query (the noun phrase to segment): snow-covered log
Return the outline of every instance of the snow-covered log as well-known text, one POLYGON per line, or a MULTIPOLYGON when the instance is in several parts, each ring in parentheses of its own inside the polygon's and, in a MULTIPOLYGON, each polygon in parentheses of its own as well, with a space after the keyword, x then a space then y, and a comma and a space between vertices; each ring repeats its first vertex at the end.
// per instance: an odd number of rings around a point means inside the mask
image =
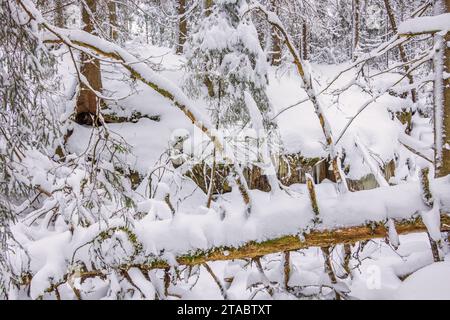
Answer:
MULTIPOLYGON (((114 248, 114 241, 120 240, 126 251, 103 252, 113 261, 107 267, 124 271, 134 267, 144 271, 178 265, 198 265, 210 261, 241 259, 249 259, 274 253, 290 251, 313 247, 328 247, 338 244, 349 244, 370 239, 390 237, 395 229, 397 235, 428 231, 427 225, 422 220, 420 212, 427 208, 421 198, 421 189, 418 183, 410 183, 402 185, 337 195, 333 198, 319 196, 320 210, 319 214, 321 221, 316 224, 313 220, 317 215, 313 210, 308 196, 292 199, 282 193, 276 195, 279 199, 268 199, 264 197, 257 197, 258 192, 251 194, 257 199, 255 209, 264 208, 263 212, 257 210, 248 220, 242 217, 230 216, 223 220, 216 214, 200 215, 190 215, 178 214, 174 220, 153 221, 144 219, 134 221, 134 226, 125 226, 121 220, 111 220, 109 226, 94 224, 86 228, 78 228, 72 236, 67 232, 61 235, 56 235, 52 245, 47 239, 33 241, 32 245, 28 245, 30 254, 58 258, 56 265, 50 258, 42 268, 31 270, 37 274, 30 274, 28 281, 38 275, 42 276, 47 272, 57 270, 60 281, 64 282, 73 276, 61 276, 68 269, 75 270, 76 276, 84 278, 104 275, 109 271, 100 264, 91 266, 81 262, 91 259, 91 249, 114 248), (270 203, 280 203, 281 197, 288 204, 280 208, 270 203), (80 264, 90 267, 80 268, 80 264)), ((450 176, 430 181, 430 186, 444 213, 450 211, 450 176)), ((450 215, 442 214, 440 218, 441 231, 450 231, 450 215)))
MULTIPOLYGON (((227 261, 237 259, 251 259, 274 253, 299 250, 311 247, 319 247, 326 248, 338 244, 352 244, 361 241, 379 238, 385 238, 389 237, 389 229, 393 225, 387 225, 383 222, 374 223, 373 222, 360 226, 351 227, 345 228, 337 228, 332 230, 312 231, 301 238, 294 235, 289 235, 263 241, 259 242, 253 241, 248 242, 238 247, 218 247, 207 250, 198 250, 194 253, 176 256, 176 263, 179 265, 200 265, 210 261, 227 261)), ((395 222, 395 229, 399 235, 420 232, 424 232, 428 229, 419 218, 413 218, 395 222)), ((145 271, 153 269, 162 269, 172 266, 174 261, 170 263, 162 259, 155 259, 144 262, 123 264, 117 268, 123 271, 135 268, 145 271)), ((106 270, 95 269, 91 270, 78 271, 71 277, 87 278, 92 277, 103 276, 109 272, 106 270)), ((441 218, 441 232, 450 231, 450 216, 444 214, 441 218)), ((34 275, 29 275, 29 277, 24 277, 24 285, 32 281, 34 275)), ((71 275, 65 275, 60 283, 65 283, 71 275)))

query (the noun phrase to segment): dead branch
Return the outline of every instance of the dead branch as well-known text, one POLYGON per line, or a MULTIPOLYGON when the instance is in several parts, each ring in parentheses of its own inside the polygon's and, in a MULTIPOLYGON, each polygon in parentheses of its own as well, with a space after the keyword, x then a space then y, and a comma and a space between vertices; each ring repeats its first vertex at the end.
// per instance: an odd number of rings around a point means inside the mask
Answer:
POLYGON ((219 288, 222 296, 223 296, 224 300, 228 300, 227 290, 225 288, 221 282, 218 278, 214 273, 208 264, 206 262, 202 264, 211 276, 219 288))

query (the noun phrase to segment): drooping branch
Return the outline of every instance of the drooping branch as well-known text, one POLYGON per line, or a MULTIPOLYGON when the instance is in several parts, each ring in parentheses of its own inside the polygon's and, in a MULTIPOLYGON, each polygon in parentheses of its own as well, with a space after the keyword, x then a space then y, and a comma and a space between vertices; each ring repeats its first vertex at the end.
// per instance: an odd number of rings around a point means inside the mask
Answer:
POLYGON ((428 155, 428 153, 432 152, 432 148, 426 148, 421 141, 415 140, 409 136, 405 134, 400 134, 398 140, 401 145, 402 145, 411 152, 424 159, 430 163, 433 164, 432 156, 428 155))

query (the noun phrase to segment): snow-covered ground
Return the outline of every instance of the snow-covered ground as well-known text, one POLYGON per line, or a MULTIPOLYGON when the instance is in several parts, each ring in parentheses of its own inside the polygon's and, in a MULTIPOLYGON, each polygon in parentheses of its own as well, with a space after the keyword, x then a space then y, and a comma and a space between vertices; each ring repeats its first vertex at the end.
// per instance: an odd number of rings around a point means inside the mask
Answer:
MULTIPOLYGON (((176 172, 163 176, 160 185, 160 194, 147 200, 148 173, 161 164, 161 157, 169 150, 174 133, 188 131, 190 138, 184 143, 194 151, 208 140, 170 102, 138 81, 124 85, 121 69, 117 66, 106 66, 102 76, 105 91, 120 99, 108 102, 109 110, 119 116, 131 117, 134 112, 150 116, 158 116, 158 121, 142 118, 135 122, 108 124, 109 131, 123 138, 131 147, 131 152, 118 155, 132 168, 146 177, 136 191, 142 195, 136 199, 139 211, 147 215, 142 219, 132 221, 133 229, 143 248, 141 259, 158 256, 173 262, 174 255, 221 246, 239 246, 250 240, 262 241, 284 235, 295 234, 311 225, 314 216, 305 185, 291 185, 289 194, 281 192, 270 194, 255 190, 251 191, 252 215, 246 220, 243 203, 237 190, 225 195, 214 203, 210 210, 205 207, 207 197, 193 182, 176 172), (173 218, 165 199, 164 189, 168 192, 178 214, 173 218)), ((399 299, 421 297, 449 298, 450 255, 445 263, 433 264, 426 234, 400 236, 400 248, 396 251, 382 241, 370 241, 359 255, 359 266, 355 260, 352 278, 339 283, 352 297, 364 299, 399 299)), ((316 188, 323 229, 361 225, 369 221, 410 218, 421 210, 427 210, 421 199, 420 189, 417 181, 390 187, 338 195, 332 184, 325 181, 316 188)), ((85 228, 77 228, 72 235, 65 225, 56 223, 55 231, 47 231, 27 226, 27 221, 18 222, 13 228, 17 237, 33 258, 31 268, 35 275, 32 280, 31 297, 38 297, 56 279, 61 278, 72 260, 85 261, 87 266, 92 259, 89 243, 93 242, 100 231, 125 224, 121 219, 110 219, 107 225, 102 221, 85 228)), ((410 156, 420 165, 424 160, 408 152, 398 141, 403 131, 402 125, 394 121, 388 110, 400 110, 405 100, 385 94, 364 110, 341 139, 339 145, 347 152, 346 163, 351 164, 347 177, 357 179, 371 173, 370 167, 355 146, 355 136, 365 145, 379 165, 396 158, 400 159, 397 172, 405 172, 405 163, 400 162, 410 156)), ((318 119, 310 102, 306 102, 281 113, 277 116, 283 148, 288 153, 297 153, 310 158, 326 156, 325 141, 318 119)), ((292 269, 289 286, 298 288, 300 296, 311 297, 333 285, 324 286, 329 280, 323 270, 323 258, 320 249, 312 248, 292 254, 292 269)), ((331 94, 320 95, 335 136, 339 135, 349 120, 371 96, 354 85, 336 101, 331 94)), ((268 93, 276 115, 288 106, 307 98, 295 70, 280 70, 270 69, 268 93)), ((270 298, 266 293, 247 288, 261 280, 254 264, 246 266, 244 261, 210 263, 219 278, 233 273, 234 280, 228 292, 230 298, 270 298)), ((181 87, 184 81, 183 58, 172 53, 171 49, 129 44, 129 50, 146 59, 165 77, 181 87)), ((206 271, 202 269, 194 287, 191 279, 170 289, 174 295, 186 299, 223 297, 206 271)), ((91 140, 92 128, 73 124, 74 131, 68 142, 68 149, 75 154, 82 154, 91 140)), ((319 92, 339 71, 345 68, 345 64, 337 66, 311 65, 319 92)), ((118 253, 113 241, 100 246, 112 265, 125 263, 134 247, 129 243, 118 253)), ((443 178, 432 183, 432 188, 443 209, 450 209, 449 179, 443 178)), ((130 270, 130 275, 150 297, 158 291, 156 279, 151 286, 139 271, 130 270)), ((430 125, 418 124, 412 134, 414 142, 430 145, 430 125)), ((265 257, 268 278, 280 276, 280 254, 265 257)), ((71 85, 76 79, 73 67, 65 70, 59 70, 69 93, 71 85)), ((353 77, 349 71, 331 88, 343 86, 353 77)), ((194 101, 197 112, 207 115, 206 104, 201 101, 194 101)), ((103 287, 102 281, 88 279, 82 286, 103 287)), ((278 293, 275 287, 273 298, 293 298, 285 293, 278 293)), ((392 76, 378 80, 381 87, 389 81, 397 81, 392 76)), ((37 171, 46 166, 45 161, 33 161, 37 171)), ((61 66, 70 66, 69 56, 65 54, 61 66)), ((62 293, 70 297, 73 293, 66 288, 62 293)), ((81 177, 75 178, 73 186, 80 182, 81 177)))
MULTIPOLYGON (((128 156, 127 162, 139 172, 144 173, 157 162, 161 155, 168 150, 173 133, 180 129, 188 130, 190 137, 185 143, 187 149, 196 149, 207 144, 208 138, 190 123, 185 116, 166 99, 138 80, 130 86, 124 85, 122 71, 117 68, 107 67, 108 72, 104 72, 103 79, 104 86, 113 96, 121 99, 109 102, 110 110, 119 116, 131 116, 134 111, 149 116, 160 116, 160 121, 153 121, 144 117, 136 123, 109 124, 110 130, 123 137, 131 146, 132 156, 128 156)), ((278 123, 281 137, 281 145, 285 153, 300 154, 307 158, 321 157, 326 155, 324 135, 317 116, 314 112, 312 104, 308 101, 283 111, 287 107, 307 98, 300 79, 294 69, 281 70, 271 69, 269 73, 268 95, 273 106, 273 116, 278 123)), ((396 111, 406 107, 405 100, 385 94, 367 107, 355 120, 339 142, 338 147, 342 147, 346 153, 345 164, 350 164, 348 178, 359 179, 371 172, 355 145, 355 137, 358 136, 361 141, 371 152, 374 159, 381 166, 400 155, 404 155, 406 151, 398 141, 403 126, 398 122, 394 122, 388 110, 396 111)), ((356 85, 339 96, 338 102, 333 95, 326 93, 318 96, 325 108, 326 115, 330 120, 331 128, 335 137, 339 136, 346 124, 366 102, 373 98, 356 85)), ((172 49, 149 46, 134 46, 130 44, 130 51, 162 69, 159 73, 182 88, 185 79, 183 69, 183 58, 173 54, 172 49)), ((316 80, 317 91, 326 86, 340 71, 345 69, 348 65, 314 65, 310 66, 316 80)), ((90 129, 78 126, 69 142, 69 147, 76 152, 84 150, 91 134, 90 129)), ((341 76, 328 92, 347 84, 354 76, 353 71, 349 71, 341 76)), ((203 101, 194 101, 196 110, 207 117, 207 107, 203 101)), ((379 79, 379 85, 383 87, 397 80, 395 76, 388 77, 384 76, 379 79)), ((419 141, 428 145, 431 141, 431 134, 420 134, 419 141)), ((70 65, 69 57, 65 56, 65 66, 70 65)), ((72 69, 72 81, 77 81, 72 69)), ((418 165, 424 160, 417 157, 418 165)), ((397 170, 405 170, 401 165, 397 170)), ((428 124, 429 133, 432 129, 428 124)))

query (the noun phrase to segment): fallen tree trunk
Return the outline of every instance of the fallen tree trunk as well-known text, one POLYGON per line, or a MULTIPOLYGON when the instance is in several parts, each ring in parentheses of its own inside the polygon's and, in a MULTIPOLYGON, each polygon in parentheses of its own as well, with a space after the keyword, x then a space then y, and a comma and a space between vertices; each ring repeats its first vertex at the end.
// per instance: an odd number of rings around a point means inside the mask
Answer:
MULTIPOLYGON (((193 254, 180 255, 176 259, 177 264, 187 266, 202 265, 208 262, 215 261, 224 261, 238 259, 257 259, 263 256, 277 253, 294 251, 314 247, 326 248, 338 244, 353 244, 357 242, 362 241, 379 238, 386 238, 389 232, 387 224, 383 222, 372 222, 364 225, 330 230, 312 231, 301 238, 294 235, 288 235, 260 242, 249 242, 237 248, 223 247, 219 247, 208 250, 200 250, 193 254)), ((71 273, 67 273, 61 280, 45 290, 48 293, 52 292, 64 283, 73 281, 75 278, 79 278, 83 281, 88 278, 100 277, 102 278, 108 274, 108 270, 84 270, 76 270, 71 273)), ((426 232, 428 230, 419 217, 407 220, 396 221, 395 226, 398 234, 406 234, 422 232, 426 232)), ((119 272, 126 274, 129 269, 133 268, 137 268, 144 272, 154 269, 165 269, 173 266, 164 260, 156 259, 143 263, 122 265, 117 268, 119 272)), ((450 215, 441 215, 441 232, 450 232, 450 215)), ((22 276, 20 285, 30 285, 34 275, 30 274, 26 274, 22 276)))
MULTIPOLYGON (((250 242, 238 248, 218 248, 202 252, 194 256, 187 255, 178 257, 177 262, 181 265, 195 265, 210 261, 219 261, 237 259, 243 259, 259 257, 270 254, 286 251, 292 251, 314 247, 327 247, 338 244, 353 244, 360 241, 387 237, 388 230, 384 223, 378 222, 360 226, 330 230, 318 231, 314 231, 304 236, 304 240, 297 236, 291 235, 265 241, 260 243, 254 242, 250 242)), ((427 230, 420 218, 410 220, 395 222, 396 229, 398 234, 405 234, 421 232, 426 232, 427 230)), ((450 216, 446 215, 441 215, 441 231, 445 232, 450 231, 450 216)), ((142 267, 151 269, 167 267, 167 262, 158 261, 142 267)))
MULTIPOLYGON (((368 222, 366 225, 343 228, 338 228, 331 230, 315 230, 301 237, 294 235, 288 235, 260 242, 251 241, 239 247, 218 247, 207 250, 199 250, 194 254, 189 254, 181 255, 176 258, 178 265, 190 266, 203 264, 207 262, 216 261, 225 261, 239 259, 252 259, 275 253, 294 251, 304 249, 311 247, 328 247, 339 244, 353 244, 362 241, 380 238, 386 238, 389 232, 386 222, 368 222)), ((426 232, 427 228, 419 217, 407 220, 397 221, 395 223, 396 230, 399 235, 422 232, 426 232)), ((146 271, 154 269, 164 269, 172 266, 166 260, 156 259, 144 263, 123 265, 118 268, 124 271, 134 267, 146 271)), ((91 270, 93 271, 78 272, 78 277, 92 277, 104 275, 106 273, 101 270, 91 270)), ((446 232, 450 231, 450 215, 441 215, 441 231, 446 232)))

